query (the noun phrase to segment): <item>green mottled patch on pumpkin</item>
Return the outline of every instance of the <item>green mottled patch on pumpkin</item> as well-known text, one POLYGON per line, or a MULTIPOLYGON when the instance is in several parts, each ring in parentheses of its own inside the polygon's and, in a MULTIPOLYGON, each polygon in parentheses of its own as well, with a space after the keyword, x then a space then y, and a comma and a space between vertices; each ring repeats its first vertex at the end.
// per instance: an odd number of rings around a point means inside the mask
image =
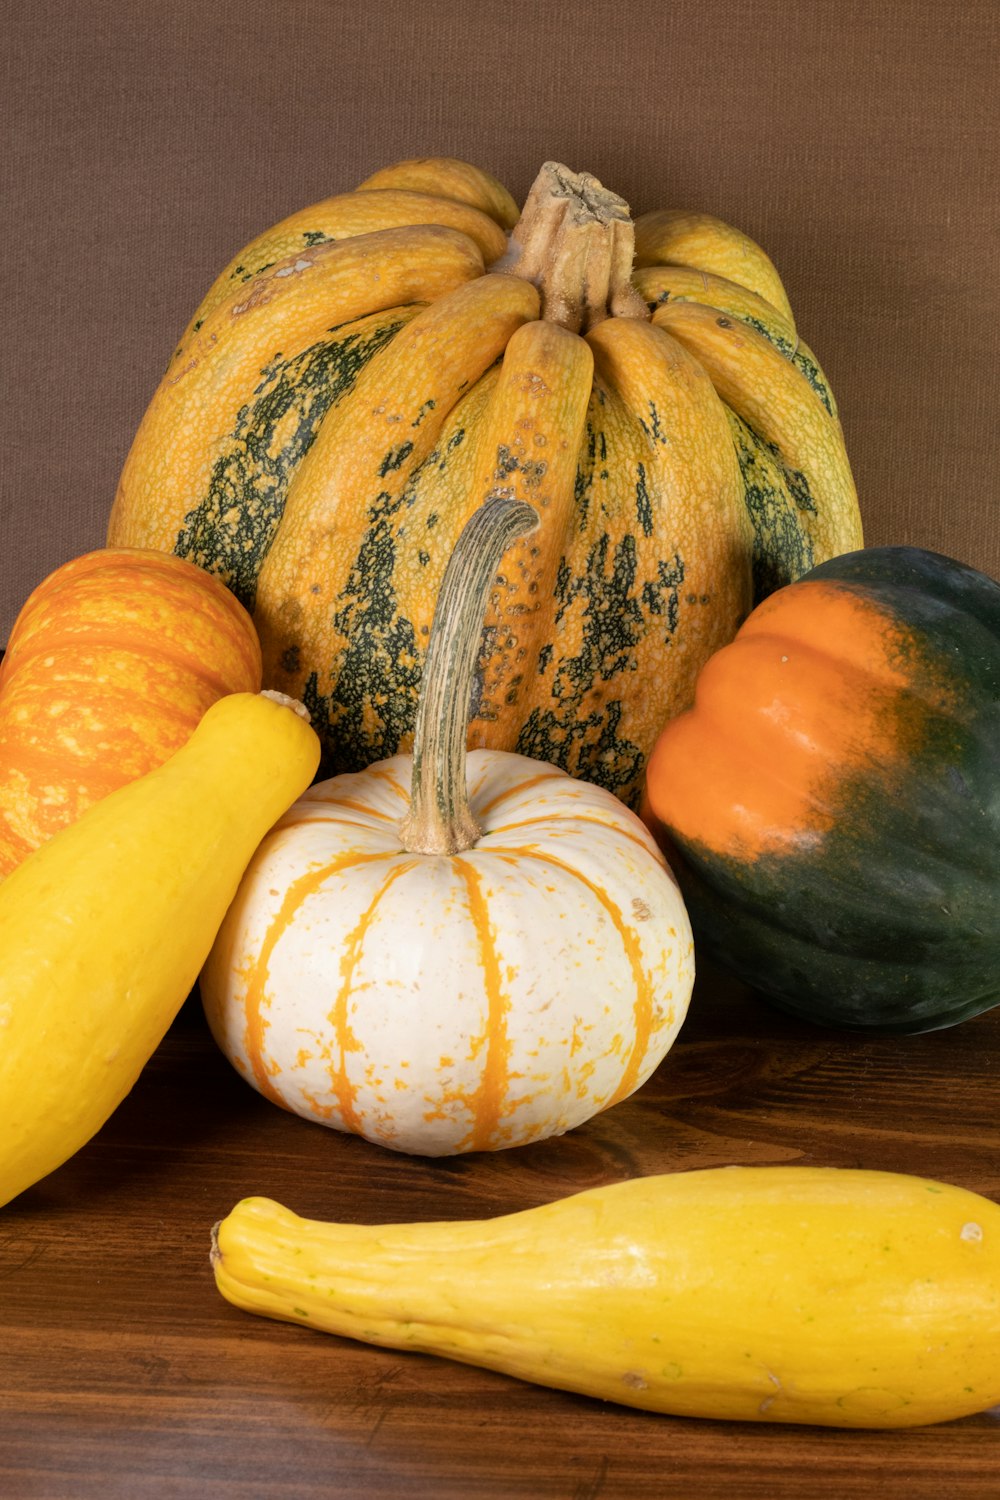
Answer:
POLYGON ((825 408, 832 417, 836 418, 837 410, 831 389, 815 358, 807 348, 799 344, 790 357, 791 361, 802 374, 819 397, 825 408))
POLYGON ((575 601, 583 601, 583 637, 580 654, 563 659, 556 674, 555 695, 561 699, 587 689, 597 677, 606 682, 622 671, 643 634, 644 624, 641 606, 634 592, 637 570, 637 549, 634 535, 627 533, 612 548, 608 534, 602 535, 589 550, 584 572, 576 577, 564 560, 558 571, 555 590, 558 606, 555 621, 557 627, 575 601))
POLYGON ((599 437, 603 441, 603 433, 599 433, 588 417, 585 428, 585 440, 579 456, 574 482, 574 503, 578 529, 582 534, 586 529, 589 515, 593 486, 595 463, 599 437))
POLYGON ((760 333, 791 363, 799 370, 819 398, 829 414, 835 416, 836 410, 831 389, 812 352, 799 342, 790 340, 772 326, 745 313, 740 319, 760 333))
MULTIPOLYGON (((649 614, 660 617, 667 637, 676 626, 684 571, 681 559, 659 563, 656 579, 639 581, 636 538, 628 533, 613 545, 605 533, 590 546, 583 570, 576 574, 564 558, 556 575, 556 630, 571 609, 580 609, 581 642, 577 654, 557 657, 551 685, 551 706, 534 709, 519 733, 517 753, 551 762, 586 780, 602 785, 620 795, 629 794, 644 765, 640 748, 621 734, 622 701, 612 697, 595 708, 588 707, 596 683, 609 683, 634 669, 636 648, 647 633, 649 614)), ((544 671, 554 655, 544 647, 538 663, 544 671)))
POLYGON ((379 467, 382 478, 396 474, 396 490, 382 489, 368 506, 366 534, 344 585, 337 597, 333 623, 346 642, 324 681, 313 672, 302 697, 323 745, 322 775, 356 771, 396 753, 414 728, 426 643, 409 617, 409 606, 400 597, 405 560, 414 555, 422 571, 431 566, 440 514, 431 501, 426 516, 414 512, 419 496, 447 492, 449 461, 462 457, 465 429, 460 414, 448 419, 435 447, 407 473, 405 464, 412 455, 413 443, 404 443, 379 467), (414 549, 413 532, 415 525, 424 543, 414 549))
POLYGON ((776 460, 772 447, 756 434, 743 419, 727 407, 726 411, 740 467, 745 501, 754 529, 752 568, 754 604, 759 602, 777 589, 796 580, 814 564, 812 542, 801 522, 785 474, 776 460))
POLYGON ((304 703, 316 720, 321 737, 327 725, 335 750, 337 771, 355 771, 396 752, 403 736, 412 731, 422 671, 423 652, 411 621, 401 613, 395 585, 398 537, 395 516, 405 500, 405 491, 396 498, 382 491, 369 510, 369 527, 339 600, 333 624, 348 642, 337 663, 337 680, 327 697, 320 694, 315 673, 310 679, 304 703))
POLYGON ((639 417, 640 424, 652 441, 665 445, 669 442, 668 436, 661 422, 659 411, 654 401, 651 398, 648 402, 649 420, 639 417))
POLYGON ((412 454, 414 445, 411 441, 406 441, 387 451, 378 468, 379 477, 383 478, 389 473, 402 467, 406 460, 412 454))
POLYGON ((222 579, 249 611, 254 608, 258 572, 281 521, 291 475, 308 450, 326 413, 349 392, 367 362, 388 344, 408 319, 396 311, 369 316, 331 330, 332 336, 286 360, 280 353, 262 370, 251 400, 242 407, 213 467, 206 494, 187 514, 172 550, 222 579))
MULTIPOLYGON (((776 326, 743 310, 730 307, 722 310, 759 333, 791 363, 800 371, 831 416, 837 417, 837 408, 830 385, 811 350, 799 341, 790 339, 776 326)), ((691 302, 696 300, 688 295, 672 296, 669 289, 664 289, 655 299, 647 303, 651 310, 670 301, 678 303, 691 302)))
POLYGON ((645 537, 652 536, 653 528, 653 516, 647 481, 645 465, 640 462, 637 466, 636 493, 636 501, 637 515, 645 537))
POLYGON ((579 778, 604 787, 634 804, 639 794, 632 789, 643 768, 643 757, 638 747, 619 733, 623 709, 621 700, 611 700, 599 709, 577 719, 572 719, 550 709, 534 709, 520 732, 516 748, 518 754, 557 765, 579 778))
POLYGON ((657 617, 662 620, 661 633, 665 643, 672 636, 678 626, 680 597, 679 592, 685 576, 684 563, 676 551, 670 559, 658 559, 656 577, 643 583, 640 596, 644 607, 651 617, 657 617))
POLYGON ((770 449, 781 465, 783 474, 790 493, 798 508, 810 514, 817 514, 817 507, 812 495, 807 476, 801 471, 789 467, 784 461, 777 445, 769 444, 770 449))

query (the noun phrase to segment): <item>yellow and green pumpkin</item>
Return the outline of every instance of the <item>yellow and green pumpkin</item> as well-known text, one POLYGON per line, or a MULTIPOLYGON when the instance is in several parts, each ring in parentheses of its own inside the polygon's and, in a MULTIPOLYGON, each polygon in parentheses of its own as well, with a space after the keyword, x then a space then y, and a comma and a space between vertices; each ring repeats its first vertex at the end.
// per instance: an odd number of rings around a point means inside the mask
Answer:
POLYGON ((490 175, 450 158, 387 167, 356 189, 300 211, 248 245, 215 282, 183 336, 137 435, 121 477, 108 532, 112 544, 170 549, 221 577, 251 612, 262 642, 265 684, 304 700, 323 742, 325 774, 356 770, 410 747, 429 630, 445 566, 466 520, 491 495, 513 496, 539 511, 540 529, 511 556, 486 622, 468 744, 541 758, 632 801, 659 727, 690 700, 698 668, 732 636, 757 596, 861 541, 856 497, 830 387, 797 336, 785 293, 769 257, 745 236, 705 214, 652 213, 632 222, 625 203, 590 176, 547 163, 519 215, 511 196, 490 175))

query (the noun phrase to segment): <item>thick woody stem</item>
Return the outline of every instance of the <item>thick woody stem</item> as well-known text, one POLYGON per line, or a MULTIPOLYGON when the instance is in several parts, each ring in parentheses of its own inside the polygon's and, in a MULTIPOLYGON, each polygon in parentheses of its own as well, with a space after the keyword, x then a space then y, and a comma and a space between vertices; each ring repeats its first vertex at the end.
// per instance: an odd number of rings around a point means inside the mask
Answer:
POLYGON ((410 807, 399 828, 403 846, 408 852, 423 854, 454 854, 472 846, 481 835, 470 808, 466 776, 466 746, 472 689, 488 599, 501 559, 514 540, 536 528, 539 516, 529 504, 506 497, 487 500, 465 525, 447 565, 433 620, 415 727, 410 807))
POLYGON ((517 255, 509 270, 535 284, 542 295, 542 316, 575 332, 585 332, 611 315, 649 319, 649 309, 630 281, 634 254, 634 229, 627 204, 589 173, 574 173, 557 162, 544 163, 526 199, 523 212, 510 238, 517 255))

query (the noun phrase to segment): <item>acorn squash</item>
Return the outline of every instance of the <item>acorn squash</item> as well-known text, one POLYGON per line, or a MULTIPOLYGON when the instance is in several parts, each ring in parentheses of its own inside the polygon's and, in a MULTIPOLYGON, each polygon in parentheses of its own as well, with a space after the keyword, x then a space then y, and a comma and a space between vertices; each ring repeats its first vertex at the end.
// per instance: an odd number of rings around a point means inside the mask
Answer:
POLYGON ((649 763, 642 813, 668 852, 685 894, 697 945, 787 1010, 817 1022, 906 1032, 945 1027, 1000 1004, 1000 585, 968 565, 918 548, 887 547, 855 552, 824 563, 768 598, 700 674, 693 708, 665 726, 649 763))

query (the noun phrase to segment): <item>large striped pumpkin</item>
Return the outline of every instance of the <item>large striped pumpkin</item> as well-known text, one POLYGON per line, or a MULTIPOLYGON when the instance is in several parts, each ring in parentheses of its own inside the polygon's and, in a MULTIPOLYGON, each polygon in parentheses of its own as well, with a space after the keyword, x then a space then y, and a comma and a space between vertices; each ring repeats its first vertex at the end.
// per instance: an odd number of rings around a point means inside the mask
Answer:
POLYGON ((519 215, 508 193, 486 173, 448 158, 392 166, 352 191, 300 211, 248 245, 215 282, 184 335, 129 452, 110 521, 109 542, 171 549, 219 575, 252 612, 263 643, 264 683, 304 699, 325 746, 325 771, 355 770, 410 745, 428 633, 445 566, 464 523, 488 495, 511 494, 536 506, 542 526, 513 556, 486 626, 470 745, 519 750, 632 798, 661 722, 689 702, 698 667, 733 634, 753 600, 822 559, 861 543, 856 499, 833 399, 818 365, 798 338, 783 287, 768 257, 745 236, 705 214, 649 213, 633 225, 624 202, 591 178, 548 163, 519 215))
POLYGON ((516 500, 489 503, 468 522, 446 575, 423 683, 414 756, 401 755, 314 785, 264 839, 225 919, 200 982, 212 1034, 239 1071, 264 1097, 307 1118, 398 1150, 429 1155, 501 1149, 566 1131, 635 1091, 666 1054, 686 1013, 694 976, 690 926, 675 882, 641 821, 607 791, 510 752, 465 749, 468 694, 485 601, 503 546, 534 516, 516 500))
POLYGON ((175 555, 104 548, 75 558, 52 572, 28 597, 15 623, 0 670, 0 876, 8 874, 26 855, 111 792, 158 766, 186 741, 209 706, 223 695, 260 688, 260 648, 248 613, 218 580, 175 555))

